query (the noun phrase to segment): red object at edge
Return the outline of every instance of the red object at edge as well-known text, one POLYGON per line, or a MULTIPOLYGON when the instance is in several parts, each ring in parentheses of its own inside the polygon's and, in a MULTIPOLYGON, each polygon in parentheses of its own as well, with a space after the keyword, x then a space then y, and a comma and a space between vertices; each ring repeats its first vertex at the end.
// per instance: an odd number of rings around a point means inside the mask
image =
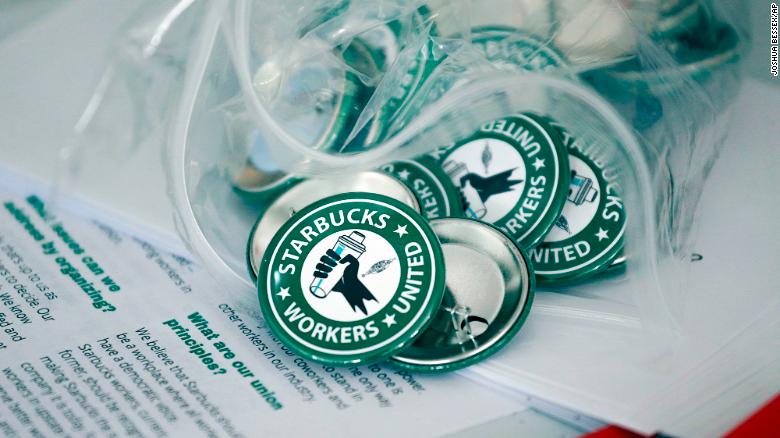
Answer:
POLYGON ((590 433, 582 436, 582 438, 644 438, 645 436, 627 430, 614 425, 610 425, 590 433))
POLYGON ((778 436, 780 429, 780 394, 777 394, 774 398, 740 424, 725 435, 724 438, 746 438, 778 436))
MULTIPOLYGON (((724 436, 724 438, 747 438, 780 436, 780 393, 771 400, 724 436)), ((611 425, 585 435, 581 438, 642 438, 643 436, 616 426, 611 425)))

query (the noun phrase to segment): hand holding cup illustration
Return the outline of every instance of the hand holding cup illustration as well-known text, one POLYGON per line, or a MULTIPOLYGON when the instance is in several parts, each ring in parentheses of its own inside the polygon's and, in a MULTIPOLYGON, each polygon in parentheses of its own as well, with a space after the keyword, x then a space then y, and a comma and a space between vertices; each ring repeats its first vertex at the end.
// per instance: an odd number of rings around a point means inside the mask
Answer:
POLYGON ((337 292, 342 294, 353 311, 359 309, 364 315, 368 313, 364 301, 377 301, 375 297, 358 278, 359 264, 358 258, 367 250, 363 243, 365 236, 359 232, 355 231, 350 234, 340 236, 333 248, 329 249, 320 259, 313 274, 314 278, 309 288, 310 292, 317 298, 325 298, 332 292, 337 292))

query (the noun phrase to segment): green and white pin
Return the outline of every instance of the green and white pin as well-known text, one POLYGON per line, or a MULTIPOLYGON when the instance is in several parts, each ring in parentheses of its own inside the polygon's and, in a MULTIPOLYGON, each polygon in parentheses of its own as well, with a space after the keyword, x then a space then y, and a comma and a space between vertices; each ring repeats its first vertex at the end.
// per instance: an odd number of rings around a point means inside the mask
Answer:
POLYGON ((448 217, 461 217, 464 213, 458 189, 454 186, 448 177, 430 157, 421 157, 414 160, 401 160, 386 164, 381 169, 399 180, 414 192, 419 204, 421 212, 428 220, 448 217))
POLYGON ((361 35, 369 49, 371 59, 381 73, 381 82, 374 92, 374 96, 385 96, 372 118, 345 150, 349 152, 359 152, 373 147, 389 136, 391 127, 397 125, 396 130, 407 121, 410 108, 410 103, 431 74, 443 59, 443 54, 438 54, 434 42, 429 39, 419 47, 415 45, 405 46, 406 35, 425 26, 426 22, 431 25, 431 35, 436 35, 436 27, 426 6, 422 5, 408 15, 405 19, 378 24, 369 31, 361 35))
POLYGON ((319 362, 337 365, 365 363, 383 360, 411 343, 429 323, 432 314, 439 309, 444 292, 444 271, 441 245, 425 219, 408 206, 392 198, 366 193, 346 193, 321 200, 303 209, 280 228, 263 257, 258 282, 260 306, 267 322, 277 336, 289 347, 302 356, 319 362))
POLYGON ((534 265, 537 282, 542 285, 551 285, 579 281, 608 269, 619 256, 622 250, 626 219, 623 203, 617 192, 616 186, 605 179, 603 171, 587 154, 577 148, 574 141, 564 133, 563 137, 568 138, 569 162, 571 173, 570 183, 565 205, 553 228, 541 244, 529 252, 530 259, 534 265))
POLYGON ((431 155, 437 159, 454 184, 462 192, 465 216, 495 225, 508 234, 522 249, 530 248, 538 244, 552 227, 563 208, 569 183, 569 167, 565 149, 556 129, 540 119, 520 114, 488 122, 471 136, 443 150, 436 151, 431 155))
POLYGON ((472 43, 480 49, 488 61, 500 68, 511 70, 544 71, 558 69, 569 65, 568 61, 548 40, 522 30, 504 26, 484 26, 472 29, 472 43))

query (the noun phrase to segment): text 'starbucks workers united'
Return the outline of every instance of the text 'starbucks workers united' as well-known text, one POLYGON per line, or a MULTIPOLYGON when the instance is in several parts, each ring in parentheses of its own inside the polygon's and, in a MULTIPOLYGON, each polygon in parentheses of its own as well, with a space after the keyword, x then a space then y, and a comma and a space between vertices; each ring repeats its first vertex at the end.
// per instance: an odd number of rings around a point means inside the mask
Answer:
POLYGON ((427 157, 422 157, 417 160, 400 160, 382 166, 382 170, 394 176, 412 190, 417 198, 422 214, 428 219, 434 219, 446 217, 462 217, 462 207, 458 190, 452 184, 448 176, 441 171, 433 160, 427 157))
POLYGON ((454 184, 461 190, 466 216, 495 225, 511 236, 521 248, 529 248, 541 241, 561 212, 568 188, 569 170, 565 152, 556 130, 543 121, 522 114, 493 121, 484 125, 470 137, 448 148, 433 153, 454 184))
POLYGON ((365 193, 350 193, 324 199, 300 211, 278 231, 263 258, 258 284, 261 309, 266 319, 279 337, 291 348, 303 356, 323 362, 341 364, 381 360, 409 343, 428 323, 431 315, 440 305, 444 290, 443 260, 440 244, 425 220, 411 208, 391 198, 365 193))
POLYGON ((602 169, 585 153, 573 146, 570 137, 564 133, 564 138, 569 139, 569 158, 571 177, 567 199, 563 211, 542 244, 530 251, 530 258, 535 267, 535 274, 539 282, 549 284, 580 280, 607 269, 621 251, 626 218, 622 200, 618 195, 616 185, 605 179, 602 169))

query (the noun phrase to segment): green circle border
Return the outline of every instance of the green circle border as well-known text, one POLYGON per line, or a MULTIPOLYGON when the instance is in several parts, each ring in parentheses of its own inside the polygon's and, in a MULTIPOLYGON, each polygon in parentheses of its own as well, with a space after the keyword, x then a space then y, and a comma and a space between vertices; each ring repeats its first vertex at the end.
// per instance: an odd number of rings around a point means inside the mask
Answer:
POLYGON ((355 365, 383 361, 413 342, 430 324, 434 313, 438 310, 444 296, 445 286, 444 258, 439 240, 424 217, 410 207, 390 197, 364 192, 350 192, 328 197, 314 203, 301 210, 280 227, 268 247, 273 249, 278 246, 285 231, 303 215, 337 201, 352 200, 365 200, 385 203, 401 211, 418 223, 422 232, 430 241, 433 258, 432 263, 439 268, 434 274, 430 300, 427 308, 422 309, 419 317, 406 329, 407 333, 400 336, 394 342, 367 353, 343 355, 336 355, 312 351, 300 344, 289 336, 271 312, 263 282, 271 273, 269 266, 271 257, 266 250, 260 265, 260 273, 256 284, 260 308, 266 322, 276 336, 292 351, 302 357, 319 363, 333 365, 355 365))
MULTIPOLYGON (((553 153, 557 156, 559 177, 557 181, 558 187, 552 194, 546 215, 539 218, 538 223, 535 228, 529 229, 523 238, 514 237, 509 233, 502 231, 511 237, 516 244, 524 250, 532 248, 539 244, 551 229, 561 212, 565 204, 569 181, 569 175, 568 154, 558 131, 540 116, 528 113, 522 113, 500 118, 490 122, 505 119, 525 119, 537 125, 541 132, 548 135, 551 141, 553 153)), ((478 130, 475 133, 447 148, 438 158, 438 165, 441 166, 452 153, 461 146, 469 142, 482 138, 493 138, 505 141, 518 150, 519 146, 514 140, 496 133, 485 133, 478 130)), ((524 151, 518 151, 520 155, 524 158, 524 151)), ((521 198, 519 202, 525 198, 521 198)))

